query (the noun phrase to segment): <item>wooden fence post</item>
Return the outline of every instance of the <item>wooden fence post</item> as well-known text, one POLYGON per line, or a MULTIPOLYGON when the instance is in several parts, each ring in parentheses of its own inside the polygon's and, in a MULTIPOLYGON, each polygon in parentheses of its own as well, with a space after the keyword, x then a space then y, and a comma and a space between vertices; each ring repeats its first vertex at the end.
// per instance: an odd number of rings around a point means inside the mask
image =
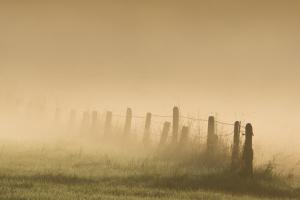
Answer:
POLYGON ((112 126, 112 113, 111 111, 107 111, 106 114, 105 124, 104 129, 104 134, 107 136, 111 134, 112 126))
POLYGON ((69 127, 70 130, 73 130, 75 125, 76 119, 76 110, 72 109, 70 112, 69 127))
MULTIPOLYGON (((44 119, 46 114, 46 99, 44 98, 42 98, 38 100, 37 109, 37 113, 39 118, 44 119)), ((23 98, 22 100, 21 98, 21 102, 19 102, 20 100, 20 98, 18 102, 19 103, 24 103, 23 102, 23 98)))
POLYGON ((82 135, 85 135, 87 133, 90 122, 90 116, 89 111, 84 111, 83 114, 83 116, 81 124, 81 129, 80 131, 82 135))
POLYGON ((208 125, 207 142, 207 153, 210 154, 214 152, 215 150, 218 138, 218 137, 215 133, 215 118, 212 116, 210 116, 208 120, 208 125))
POLYGON ((164 122, 163 128, 159 144, 159 146, 164 146, 166 144, 168 136, 168 134, 170 130, 171 123, 169 122, 164 122))
POLYGON ((239 157, 240 149, 240 127, 241 125, 239 121, 236 121, 234 125, 234 135, 233 139, 232 154, 231 170, 235 171, 235 170, 239 169, 240 163, 240 155, 239 157))
POLYGON ((92 113, 91 129, 91 133, 94 134, 96 134, 98 130, 97 131, 98 127, 98 113, 95 109, 92 113))
POLYGON ((56 124, 59 124, 61 119, 61 109, 60 108, 56 108, 55 112, 54 121, 56 124))
POLYGON ((152 115, 149 111, 146 115, 146 119, 145 124, 144 134, 143 141, 144 145, 148 145, 150 142, 150 133, 151 119, 152 115))
POLYGON ((132 115, 132 110, 131 108, 127 108, 126 115, 124 130, 124 135, 126 135, 130 134, 131 129, 132 115))
POLYGON ((182 130, 179 143, 180 143, 181 146, 185 146, 187 144, 188 140, 189 131, 189 127, 185 126, 184 127, 183 125, 182 130))
POLYGON ((249 123, 248 123, 245 128, 245 141, 243 153, 242 173, 243 175, 248 176, 252 176, 253 174, 253 150, 252 145, 253 129, 251 124, 249 123))
POLYGON ((179 127, 179 111, 178 107, 174 107, 173 110, 173 117, 172 132, 172 142, 175 143, 177 142, 179 127))

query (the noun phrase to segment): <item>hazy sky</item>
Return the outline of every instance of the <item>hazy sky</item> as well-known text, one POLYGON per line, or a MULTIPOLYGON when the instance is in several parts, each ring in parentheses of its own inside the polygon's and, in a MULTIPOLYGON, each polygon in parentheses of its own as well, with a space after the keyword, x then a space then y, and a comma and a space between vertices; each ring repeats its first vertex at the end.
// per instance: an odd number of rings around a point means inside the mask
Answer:
POLYGON ((300 32, 299 24, 300 16, 300 2, 291 0, 273 1, 253 0, 246 1, 186 0, 179 1, 171 0, 126 0, 86 1, 0 0, 0 80, 3 88, 14 87, 24 91, 42 91, 48 93, 63 94, 79 100, 86 96, 99 98, 94 101, 106 106, 110 104, 121 105, 138 104, 146 110, 149 106, 160 108, 166 105, 180 104, 191 111, 195 108, 209 112, 245 112, 252 121, 254 114, 256 120, 268 119, 268 126, 276 124, 282 128, 289 126, 289 122, 297 122, 300 98, 299 92, 300 86, 299 74, 300 32))

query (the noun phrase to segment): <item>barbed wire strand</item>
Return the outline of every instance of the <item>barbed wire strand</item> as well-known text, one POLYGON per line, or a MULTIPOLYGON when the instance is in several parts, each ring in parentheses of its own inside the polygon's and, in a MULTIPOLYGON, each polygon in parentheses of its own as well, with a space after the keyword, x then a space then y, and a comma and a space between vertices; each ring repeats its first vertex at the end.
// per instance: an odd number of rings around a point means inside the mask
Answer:
MULTIPOLYGON (((180 116, 181 118, 196 121, 208 122, 208 120, 206 119, 190 117, 184 116, 180 116)), ((172 116, 168 115, 162 115, 156 114, 152 114, 153 117, 168 118, 172 118, 172 116)), ((225 122, 221 121, 217 120, 219 121, 215 121, 216 123, 224 125, 233 126, 235 125, 232 123, 225 122)), ((133 117, 132 115, 133 118, 144 119, 147 117, 143 116, 134 115, 133 117)), ((121 117, 125 118, 126 116, 119 114, 113 114, 113 116, 120 117, 121 117)), ((241 125, 241 126, 239 127, 244 128, 246 127, 241 125)))

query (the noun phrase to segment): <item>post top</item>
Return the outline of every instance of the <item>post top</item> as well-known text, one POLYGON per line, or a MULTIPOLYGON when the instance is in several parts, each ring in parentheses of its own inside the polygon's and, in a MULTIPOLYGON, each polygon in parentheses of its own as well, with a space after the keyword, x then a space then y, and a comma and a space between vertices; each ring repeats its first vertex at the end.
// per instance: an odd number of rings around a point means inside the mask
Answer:
POLYGON ((247 123, 246 128, 245 126, 246 136, 248 135, 248 134, 253 136, 253 129, 251 123, 247 123))

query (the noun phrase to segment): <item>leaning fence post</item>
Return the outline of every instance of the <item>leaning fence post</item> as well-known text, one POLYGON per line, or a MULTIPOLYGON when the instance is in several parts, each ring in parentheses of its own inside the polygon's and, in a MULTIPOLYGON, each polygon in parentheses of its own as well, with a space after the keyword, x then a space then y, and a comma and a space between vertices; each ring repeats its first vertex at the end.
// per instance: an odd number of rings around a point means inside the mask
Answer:
POLYGON ((212 116, 210 116, 208 120, 208 124, 207 141, 207 153, 209 153, 209 154, 213 152, 215 147, 215 142, 217 141, 215 141, 217 136, 215 134, 215 118, 212 116))
POLYGON ((182 130, 179 143, 180 143, 181 146, 183 146, 187 144, 188 140, 189 128, 187 126, 183 126, 182 129, 182 130))
POLYGON ((243 153, 243 154, 242 173, 246 176, 252 176, 253 172, 253 150, 252 145, 253 129, 251 124, 249 123, 248 123, 245 128, 245 141, 243 153))
POLYGON ((172 138, 173 136, 172 141, 174 143, 178 142, 177 141, 179 126, 179 111, 178 107, 174 107, 173 110, 173 117, 172 132, 172 138))
POLYGON ((124 130, 124 135, 128 135, 129 134, 131 130, 132 114, 132 110, 131 108, 127 108, 126 115, 124 130))
POLYGON ((166 144, 168 136, 168 134, 170 130, 171 123, 169 122, 164 122, 163 128, 159 144, 159 146, 164 146, 166 144))
POLYGON ((151 119, 152 115, 149 111, 146 115, 145 127, 144 132, 143 140, 144 144, 145 145, 149 144, 150 140, 150 133, 151 119))
POLYGON ((240 155, 239 157, 240 149, 240 145, 239 147, 240 139, 240 122, 238 121, 236 121, 234 125, 234 134, 233 141, 232 152, 232 156, 231 169, 233 170, 237 170, 239 168, 240 162, 240 155))
POLYGON ((111 111, 107 111, 106 113, 105 124, 104 129, 104 133, 106 136, 110 134, 112 129, 111 125, 112 123, 112 113, 111 111))

